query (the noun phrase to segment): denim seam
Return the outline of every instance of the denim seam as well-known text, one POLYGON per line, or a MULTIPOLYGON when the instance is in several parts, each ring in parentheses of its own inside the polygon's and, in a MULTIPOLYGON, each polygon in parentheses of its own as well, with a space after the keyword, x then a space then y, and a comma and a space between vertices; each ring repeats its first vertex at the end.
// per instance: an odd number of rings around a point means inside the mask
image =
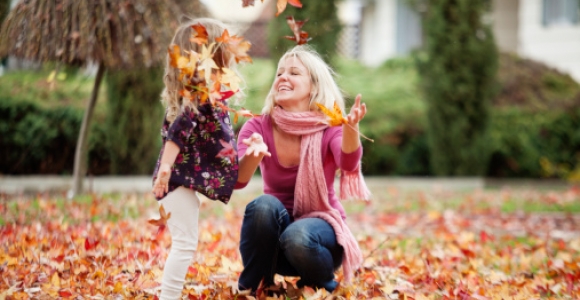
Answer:
MULTIPOLYGON (((280 253, 280 239, 278 238, 278 242, 276 245, 273 257, 272 267, 269 276, 272 280, 273 279, 277 266, 279 251, 280 253)), ((288 215, 288 210, 284 209, 280 212, 280 216, 277 218, 278 228, 278 236, 279 238, 281 236, 282 232, 283 218, 288 215)))

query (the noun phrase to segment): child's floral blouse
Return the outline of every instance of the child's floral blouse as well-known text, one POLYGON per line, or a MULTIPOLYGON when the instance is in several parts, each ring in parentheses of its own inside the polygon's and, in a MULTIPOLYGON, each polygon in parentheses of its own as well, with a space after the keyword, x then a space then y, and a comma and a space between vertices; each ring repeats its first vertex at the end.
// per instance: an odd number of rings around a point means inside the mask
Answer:
MULTIPOLYGON (((180 186, 190 188, 214 200, 219 200, 227 204, 232 194, 238 175, 237 145, 228 112, 208 103, 198 107, 198 114, 188 108, 170 124, 165 117, 161 132, 163 144, 153 175, 153 183, 158 171, 165 144, 169 140, 174 142, 179 146, 180 151, 173 166, 169 184, 169 193, 180 186)), ((165 195, 157 200, 163 199, 165 195)))

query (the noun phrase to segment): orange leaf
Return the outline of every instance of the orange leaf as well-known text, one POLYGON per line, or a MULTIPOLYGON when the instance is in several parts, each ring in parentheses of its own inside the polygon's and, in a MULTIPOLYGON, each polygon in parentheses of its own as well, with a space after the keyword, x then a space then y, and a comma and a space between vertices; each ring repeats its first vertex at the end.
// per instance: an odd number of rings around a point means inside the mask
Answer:
POLYGON ((163 205, 160 205, 159 208, 160 218, 158 219, 152 219, 148 220, 148 224, 149 223, 156 226, 162 227, 166 226, 166 223, 169 218, 170 218, 171 214, 172 213, 166 213, 164 208, 163 205))
POLYGON ((252 62, 251 58, 247 53, 251 47, 251 43, 247 41, 243 40, 243 38, 236 35, 230 36, 228 31, 224 30, 221 37, 216 38, 216 42, 225 44, 228 50, 235 56, 236 62, 245 61, 252 62))
POLYGON ((180 52, 180 47, 177 45, 173 44, 168 48, 168 52, 170 60, 170 66, 177 68, 178 64, 178 59, 181 57, 180 52))
POLYGON ((198 23, 191 26, 194 30, 190 39, 191 42, 194 42, 200 45, 205 44, 208 42, 208 33, 205 27, 202 25, 198 23))
POLYGON ((295 7, 301 8, 302 6, 300 0, 278 0, 276 6, 277 6, 277 10, 276 17, 278 16, 285 10, 288 3, 291 5, 295 7))
POLYGON ((302 2, 301 4, 300 0, 288 0, 288 3, 293 6, 295 7, 302 8, 302 2))

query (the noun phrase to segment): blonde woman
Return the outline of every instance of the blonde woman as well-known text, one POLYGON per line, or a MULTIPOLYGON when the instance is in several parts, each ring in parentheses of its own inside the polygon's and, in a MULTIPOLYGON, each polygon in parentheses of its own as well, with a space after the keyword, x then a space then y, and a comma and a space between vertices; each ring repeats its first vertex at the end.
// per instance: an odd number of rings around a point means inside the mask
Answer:
POLYGON ((289 50, 279 61, 276 78, 266 99, 262 117, 252 118, 243 125, 238 138, 240 166, 237 188, 242 188, 248 183, 258 166, 264 182, 264 195, 260 196, 247 205, 241 230, 240 251, 244 267, 238 282, 240 289, 256 291, 263 280, 266 286, 272 283, 275 274, 301 277, 298 286, 306 285, 333 291, 338 286, 333 273, 342 265, 345 279, 349 280, 362 261, 360 250, 346 223, 345 212, 334 189, 334 180, 337 169, 341 171, 341 187, 340 198, 354 197, 367 199, 370 195, 360 172, 360 162, 362 150, 358 132, 358 124, 366 115, 366 108, 358 95, 347 117, 348 124, 331 128, 325 124, 325 117, 319 110, 318 103, 332 110, 335 102, 344 112, 344 99, 334 79, 332 71, 316 52, 304 44, 289 50))
MULTIPOLYGON (((164 267, 160 299, 180 299, 187 270, 198 244, 198 221, 200 201, 196 193, 200 193, 211 199, 228 203, 238 176, 238 163, 236 153, 236 142, 228 112, 207 102, 203 104, 183 98, 179 93, 184 87, 179 75, 179 70, 170 66, 170 59, 168 54, 164 78, 165 88, 162 94, 162 102, 166 108, 166 112, 161 132, 163 144, 155 169, 153 179, 153 193, 158 201, 171 216, 167 221, 172 240, 171 248, 164 267)), ((199 24, 204 26, 208 34, 208 41, 212 42, 222 34, 226 28, 224 24, 214 19, 202 18, 188 21, 178 27, 171 43, 180 47, 182 56, 188 55, 187 51, 193 50, 201 54, 201 47, 191 40, 194 25, 199 24)), ((213 58, 219 68, 225 67, 235 70, 236 61, 231 53, 224 49, 222 44, 218 44, 213 58)))

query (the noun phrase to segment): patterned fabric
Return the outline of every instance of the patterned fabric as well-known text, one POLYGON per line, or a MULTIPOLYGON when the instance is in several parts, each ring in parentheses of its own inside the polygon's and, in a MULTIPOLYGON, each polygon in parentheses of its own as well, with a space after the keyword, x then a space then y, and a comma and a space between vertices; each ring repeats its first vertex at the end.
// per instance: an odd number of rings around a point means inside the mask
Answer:
MULTIPOLYGON (((172 141, 179 146, 180 151, 173 166, 168 188, 170 192, 181 186, 195 190, 213 200, 218 200, 227 204, 232 194, 238 175, 238 168, 237 145, 228 112, 223 110, 208 103, 198 107, 198 114, 187 108, 171 125, 165 117, 161 132, 163 144, 153 175, 154 183, 159 168, 164 146, 167 141, 172 141)), ((165 195, 157 200, 163 199, 165 195)))

